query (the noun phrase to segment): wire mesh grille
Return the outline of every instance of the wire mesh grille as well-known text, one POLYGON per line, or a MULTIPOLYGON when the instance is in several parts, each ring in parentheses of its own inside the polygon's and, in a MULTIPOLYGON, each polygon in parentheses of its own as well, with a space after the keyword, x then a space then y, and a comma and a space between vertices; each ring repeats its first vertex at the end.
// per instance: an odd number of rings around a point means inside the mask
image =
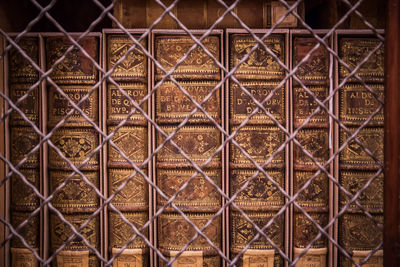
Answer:
MULTIPOLYGON (((156 1, 163 11, 150 27, 136 31, 125 28, 112 13, 117 1, 104 5, 101 1, 91 0, 102 12, 82 34, 71 34, 50 13, 57 1, 52 1, 47 5, 31 0, 40 12, 20 33, 12 35, 0 29, 6 43, 2 56, 3 62, 7 55, 9 73, 5 80, 7 90, 1 93, 5 108, 1 119, 6 135, 6 152, 0 153, 0 158, 6 164, 7 173, 0 185, 11 199, 10 209, 0 218, 8 233, 1 244, 3 248, 11 248, 11 258, 13 263, 24 257, 16 258, 12 248, 25 248, 26 257, 44 266, 66 266, 68 257, 88 258, 79 264, 112 266, 140 242, 141 251, 132 258, 146 265, 178 266, 179 259, 199 257, 194 248, 201 243, 200 258, 209 256, 201 254, 208 250, 218 261, 202 262, 202 266, 254 266, 245 260, 255 253, 264 257, 257 263, 270 264, 271 257, 260 251, 273 251, 271 260, 277 265, 295 266, 311 256, 310 251, 323 245, 328 250, 318 266, 341 264, 343 259, 359 266, 374 258, 382 248, 382 234, 381 207, 376 207, 377 199, 382 198, 383 164, 381 154, 372 143, 382 136, 383 90, 377 80, 370 81, 365 68, 382 68, 382 63, 371 67, 371 61, 381 57, 384 37, 358 10, 363 1, 351 2, 343 0, 349 10, 327 31, 312 29, 296 11, 303 1, 278 2, 287 9, 270 29, 257 31, 248 27, 235 12, 239 1, 228 4, 218 0, 224 11, 208 29, 200 31, 189 30, 173 12, 179 1, 174 1, 169 5, 156 1), (339 26, 350 16, 356 14, 369 29, 367 37, 373 37, 373 46, 347 60, 332 44, 344 44, 350 35, 340 36, 339 26), (158 46, 150 47, 163 32, 154 29, 167 15, 175 22, 179 31, 164 34, 183 36, 190 41, 186 51, 168 68, 160 58, 158 46), (273 65, 284 74, 272 82, 266 94, 261 99, 241 75, 241 69, 249 63, 260 50, 264 56, 259 64, 273 65), (278 29, 288 16, 294 16, 303 31, 299 36, 313 39, 311 48, 295 62, 289 62, 289 54, 283 56, 266 41, 280 33, 285 37, 286 51, 293 48, 291 31, 278 29), (104 38, 103 44, 108 47, 108 34, 91 34, 97 24, 107 17, 115 24, 118 34, 131 42, 109 66, 107 59, 112 56, 104 52, 103 64, 98 57, 102 46, 94 48, 86 44, 87 37, 104 38), (50 62, 42 55, 51 51, 46 42, 52 35, 40 35, 42 51, 32 51, 23 46, 23 40, 31 35, 30 29, 44 17, 54 25, 67 43, 50 62), (161 122, 154 100, 167 83, 186 99, 190 109, 171 124, 161 122), (267 218, 260 219, 241 204, 241 198, 257 185, 265 191, 267 186, 279 199, 267 218), (227 51, 233 36, 242 34, 253 41, 233 65, 230 60, 231 54, 226 53, 225 65, 222 32, 215 29, 228 14, 240 25, 241 30, 224 31, 227 51), (143 84, 150 89, 138 98, 124 86, 125 81, 117 75, 119 66, 142 59, 146 73, 143 84), (327 54, 326 93, 321 95, 302 76, 306 64, 321 50, 327 54), (320 178, 330 185, 328 217, 323 223, 303 204, 305 195, 313 199, 315 184, 320 178), (217 207, 201 214, 201 221, 195 215, 187 190, 196 192, 200 180, 219 201, 217 207), (196 51, 200 51, 221 75, 215 80, 206 76, 207 68, 197 79, 181 71, 196 51), (231 87, 252 102, 253 109, 236 124, 228 120, 231 87), (86 81, 87 73, 81 73, 80 78, 67 84, 57 74, 69 73, 65 62, 78 53, 91 72, 97 73, 91 83, 86 81), (104 119, 109 88, 126 100, 129 108, 112 126, 104 119), (172 162, 166 169, 181 168, 170 155, 184 161, 185 177, 175 184, 164 185, 157 179, 163 168, 158 165, 165 157, 172 162), (371 220, 379 236, 359 236, 360 240, 371 238, 374 248, 359 247, 365 252, 359 261, 350 241, 343 242, 362 234, 363 220, 371 220), (309 127, 319 116, 326 116, 325 134, 329 135, 321 149, 330 153, 321 159, 314 149, 319 145, 309 127), (295 99, 295 87, 305 94, 314 108, 294 127, 296 107, 288 98, 295 99), (144 188, 144 202, 128 212, 114 203, 116 198, 135 193, 124 189, 144 188), (247 144, 255 140, 242 141, 241 137, 253 125, 263 139, 256 146, 267 142, 268 152, 258 158, 247 144), (190 126, 217 139, 216 144, 200 160, 191 153, 191 147, 211 145, 198 134, 195 140, 181 141, 191 138, 190 126), (233 152, 240 154, 251 170, 245 180, 234 189, 226 187, 240 174, 235 173, 233 152), (301 216, 308 226, 301 231, 308 237, 297 254, 292 240, 298 238, 293 229, 296 216, 301 216), (163 246, 167 233, 162 230, 164 220, 170 220, 168 231, 191 234, 181 238, 188 241, 180 247, 181 240, 170 240, 170 251, 163 246), (195 96, 187 84, 212 80, 212 86, 200 99, 195 96), (35 76, 21 80, 17 74, 21 70, 12 68, 14 55, 27 65, 35 76), (308 162, 310 176, 293 188, 300 171, 289 169, 297 165, 296 160, 308 162), (120 229, 129 229, 128 239, 121 235, 118 249, 111 253, 109 241, 120 229), (128 175, 108 188, 111 171, 126 168, 128 175), (55 115, 50 105, 51 97, 59 97, 65 106, 64 113, 55 115), (239 227, 246 227, 245 246, 232 249, 239 227), (349 118, 342 115, 342 107, 334 108, 342 96, 349 99, 349 118), (284 111, 277 115, 270 105, 280 93, 286 104, 280 103, 284 111), (284 183, 276 178, 274 162, 283 161, 284 183), (221 95, 217 108, 224 116, 216 117, 207 103, 215 101, 215 95, 221 95), (215 51, 205 44, 213 36, 219 38, 220 51, 215 51), (361 175, 359 183, 345 184, 345 175, 361 175), (142 139, 126 130, 140 127, 146 133, 142 139), (111 153, 123 163, 114 168, 108 161, 111 153), (341 159, 347 156, 359 164, 347 168, 341 159), (132 219, 138 211, 147 212, 146 219, 132 219), (40 228, 40 240, 31 241, 29 237, 40 228), (220 169, 220 182, 209 168, 220 169), (66 189, 76 193, 74 199, 67 199, 66 189), (369 169, 357 154, 368 158, 369 169), (137 160, 135 153, 144 153, 143 160, 137 160), (86 148, 85 153, 72 149, 82 146, 86 148), (30 178, 40 172, 40 182, 30 178), (98 110, 94 107, 99 99, 103 99, 98 110), (351 102, 352 97, 363 100, 364 106, 355 100, 351 102), (14 197, 14 188, 24 190, 14 197), (138 152, 141 143, 148 148, 138 152), (82 199, 94 202, 76 204, 82 199), (23 148, 24 153, 16 154, 17 148, 23 148), (275 127, 277 136, 267 127, 275 127), (58 242, 53 235, 64 236, 58 242), (68 136, 68 131, 74 131, 76 136, 68 136), (243 224, 233 220, 237 215, 243 224), (125 137, 126 143, 121 145, 120 139, 125 137), (25 107, 30 100, 31 110, 25 107), (30 162, 37 157, 36 165, 30 162), (275 137, 282 136, 281 143, 275 137), (180 223, 172 224, 173 218, 180 223)), ((270 196, 260 196, 261 201, 266 201, 270 196)))

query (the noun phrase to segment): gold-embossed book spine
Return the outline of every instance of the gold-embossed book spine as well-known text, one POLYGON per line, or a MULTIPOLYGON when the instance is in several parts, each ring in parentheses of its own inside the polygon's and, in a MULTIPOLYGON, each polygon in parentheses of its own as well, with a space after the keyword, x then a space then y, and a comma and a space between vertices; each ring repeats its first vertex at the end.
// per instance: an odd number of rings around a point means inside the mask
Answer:
MULTIPOLYGON (((343 127, 339 127, 339 147, 345 145, 339 156, 339 183, 349 192, 350 196, 346 195, 342 190, 339 194, 339 210, 349 203, 352 197, 365 186, 370 184, 360 195, 357 199, 359 204, 373 217, 371 218, 353 202, 339 220, 339 242, 356 263, 361 263, 382 241, 383 235, 381 227, 383 222, 383 188, 384 178, 382 170, 383 162, 383 152, 384 120, 383 116, 384 74, 384 47, 376 37, 366 36, 357 37, 344 35, 338 35, 338 49, 341 59, 350 67, 351 71, 347 70, 343 65, 339 63, 339 81, 347 81, 340 91, 338 99, 338 114, 347 131, 343 127), (375 48, 376 50, 372 55, 359 69, 356 73, 369 88, 369 89, 353 76, 349 76, 352 70, 358 66, 375 48), (360 128, 356 137, 359 142, 350 137, 360 128)), ((365 265, 383 266, 383 252, 379 248, 369 259, 365 265)), ((340 266, 353 266, 351 260, 340 254, 340 266)))
MULTIPOLYGON (((251 54, 247 55, 257 43, 250 35, 232 32, 229 36, 229 70, 236 68, 234 76, 229 79, 229 128, 230 134, 236 132, 234 140, 237 144, 231 142, 229 150, 229 191, 231 197, 237 195, 234 202, 238 207, 231 206, 229 214, 230 252, 230 258, 235 258, 258 233, 253 224, 262 229, 277 213, 285 203, 284 193, 286 189, 286 148, 283 144, 285 140, 285 133, 277 125, 286 129, 287 123, 286 103, 287 99, 286 83, 280 84, 285 75, 284 69, 273 56, 266 51, 264 45, 273 52, 284 66, 286 62, 286 41, 285 34, 272 34, 251 54), (262 104, 263 109, 255 103, 254 99, 262 104), (242 64, 238 64, 244 57, 248 57, 242 64), (238 208, 248 216, 250 221, 240 212, 238 208), (256 165, 265 171, 266 175, 258 169, 256 165), (240 125, 247 119, 247 124, 240 125), (254 112, 253 117, 247 117, 254 112), (255 108, 259 111, 254 113, 255 108)), ((270 242, 263 236, 259 236, 239 259, 238 266, 252 266, 256 264, 264 266, 283 266, 283 260, 270 242)), ((285 252, 285 212, 276 217, 270 227, 264 232, 276 246, 285 252)))
MULTIPOLYGON (((328 115, 325 109, 317 103, 317 99, 324 103, 324 107, 329 108, 329 103, 327 99, 329 91, 329 68, 330 56, 325 47, 321 45, 313 51, 305 62, 300 63, 318 43, 315 38, 305 35, 292 35, 292 69, 297 67, 296 76, 300 82, 293 78, 292 83, 293 109, 293 131, 298 130, 296 138, 300 145, 293 143, 293 194, 297 194, 302 187, 312 178, 312 182, 298 194, 296 201, 302 209, 294 208, 293 215, 293 234, 294 260, 320 232, 314 223, 308 219, 303 212, 308 213, 316 224, 325 227, 329 220, 329 179, 325 172, 317 174, 318 168, 316 163, 303 151, 308 151, 321 166, 325 166, 330 154, 329 145, 329 122, 328 115), (321 110, 316 112, 317 107, 321 110)), ((328 243, 326 237, 323 236, 312 244, 310 249, 298 261, 297 266, 328 266, 328 243)), ((328 164, 325 168, 329 172, 331 168, 328 164)))
MULTIPOLYGON (((131 224, 132 224, 149 240, 149 227, 140 230, 149 219, 149 196, 148 183, 140 172, 148 176, 148 163, 144 163, 148 157, 148 139, 149 131, 145 113, 147 116, 148 90, 147 80, 148 72, 147 57, 142 48, 147 49, 147 37, 140 41, 140 46, 130 39, 127 35, 115 32, 106 34, 106 63, 108 71, 112 70, 111 76, 112 80, 108 80, 106 84, 106 125, 108 134, 113 133, 112 141, 114 145, 108 144, 107 156, 108 196, 115 194, 112 203, 116 210, 108 207, 108 229, 109 243, 107 247, 109 258, 120 252, 122 247, 129 242, 128 247, 114 260, 114 266, 130 265, 137 266, 149 266, 149 250, 147 245, 141 237, 136 235, 135 239, 131 240, 135 233, 131 226, 125 222, 122 216, 131 224), (126 183, 122 190, 119 188, 126 183), (122 212, 121 217, 117 211, 122 212), (123 125, 118 127, 123 121, 123 125)), ((132 37, 139 40, 142 35, 135 33, 132 37)))
MULTIPOLYGON (((40 151, 37 146, 40 141, 40 135, 33 129, 32 124, 40 130, 39 121, 39 86, 33 87, 39 80, 39 73, 35 67, 16 49, 12 48, 8 54, 8 68, 9 72, 8 81, 8 86, 9 96, 11 100, 17 107, 19 111, 13 110, 9 119, 10 151, 11 163, 21 174, 21 176, 14 172, 11 177, 11 194, 10 204, 11 224, 25 240, 28 245, 40 255, 39 249, 40 219, 39 213, 31 217, 31 213, 39 207, 40 201, 33 189, 40 190, 40 170, 39 159, 40 151), (28 223, 20 229, 17 227, 26 220, 28 218, 28 223)), ((38 262, 33 253, 23 245, 22 241, 18 238, 14 237, 11 241, 11 266, 17 266, 27 264, 31 266, 38 266, 38 262)), ((39 38, 36 36, 29 36, 21 39, 18 43, 21 48, 32 60, 39 67, 39 38)))
MULTIPOLYGON (((167 259, 171 260, 192 238, 197 233, 192 226, 168 203, 166 198, 176 197, 172 203, 183 212, 192 223, 201 229, 215 214, 221 208, 221 197, 218 190, 222 190, 222 151, 216 153, 221 144, 221 135, 216 124, 221 125, 221 96, 222 88, 215 88, 221 80, 221 72, 214 59, 222 63, 221 48, 221 35, 219 31, 210 35, 201 42, 215 59, 206 54, 203 48, 198 47, 189 53, 186 58, 172 74, 178 84, 165 77, 165 72, 160 68, 155 68, 155 77, 153 86, 157 86, 155 94, 155 119, 163 132, 156 130, 156 149, 162 146, 156 155, 156 183, 165 196, 157 193, 156 202, 157 210, 164 209, 157 221, 158 247, 167 259), (202 106, 207 113, 209 118, 200 110, 191 114, 195 107, 193 100, 199 103, 204 102, 202 106), (190 115, 192 115, 185 125, 176 131, 179 124, 190 115), (175 146, 170 142, 165 142, 166 138, 164 134, 169 135, 174 134, 171 140, 177 145, 175 146), (201 168, 204 174, 196 173, 193 163, 201 168), (184 188, 178 195, 177 193, 184 184, 184 188)), ((154 34, 154 54, 164 70, 168 72, 189 50, 193 46, 194 42, 188 35, 160 32, 154 34)), ((218 266, 222 264, 218 253, 204 238, 199 236, 181 255, 177 257, 172 266, 218 266)), ((203 232, 212 242, 214 246, 222 251, 222 215, 213 219, 210 225, 203 232)), ((159 258, 159 266, 166 266, 166 262, 159 258)))
MULTIPOLYGON (((96 128, 99 124, 99 87, 94 86, 98 81, 98 70, 93 62, 99 63, 99 35, 88 35, 78 42, 86 52, 87 56, 79 48, 73 47, 67 54, 66 52, 73 43, 64 36, 50 35, 45 37, 46 69, 51 69, 50 77, 51 81, 47 82, 48 107, 47 122, 48 132, 52 132, 49 147, 48 175, 49 179, 49 193, 53 195, 51 205, 61 213, 61 217, 50 209, 50 226, 51 254, 66 242, 65 246, 52 262, 53 266, 61 267, 68 266, 73 263, 79 266, 99 266, 99 262, 93 252, 81 239, 76 237, 67 242, 73 232, 66 222, 72 224, 75 229, 79 231, 92 247, 100 251, 100 215, 91 215, 99 209, 100 200, 96 190, 100 190, 99 159, 99 135, 96 128), (88 222, 86 226, 79 230, 84 222, 88 222), (78 105, 79 110, 73 106, 78 105), (80 173, 74 171, 75 167, 80 173), (66 56, 59 62, 62 56, 66 56)), ((72 36, 76 41, 78 36, 72 36)))

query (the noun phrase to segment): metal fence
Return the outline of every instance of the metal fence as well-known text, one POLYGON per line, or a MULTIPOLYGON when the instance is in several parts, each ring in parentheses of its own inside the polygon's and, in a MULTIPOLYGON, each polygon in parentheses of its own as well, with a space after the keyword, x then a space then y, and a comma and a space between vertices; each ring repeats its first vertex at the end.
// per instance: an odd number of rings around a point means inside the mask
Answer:
MULTIPOLYGON (((380 232, 384 226, 360 201, 361 196, 373 193, 368 190, 375 181, 382 178, 383 163, 359 135, 383 111, 383 98, 358 72, 383 47, 384 37, 382 32, 374 28, 357 9, 363 1, 350 2, 342 0, 348 7, 346 14, 331 28, 322 34, 309 26, 295 10, 303 2, 299 0, 289 4, 283 0, 279 2, 288 9, 274 26, 260 34, 248 27, 234 11, 238 4, 238 0, 229 5, 221 0, 217 2, 226 9, 211 26, 200 34, 195 34, 184 25, 172 11, 179 1, 166 5, 161 1, 155 0, 164 11, 154 23, 137 36, 123 26, 113 15, 114 1, 106 6, 100 1, 92 0, 103 12, 78 38, 73 38, 51 14, 51 10, 57 1, 52 1, 47 5, 30 0, 41 12, 19 33, 13 35, 0 30, 6 42, 2 55, 2 61, 10 51, 15 50, 39 73, 39 79, 31 83, 29 89, 14 102, 6 91, 0 93, 5 108, 0 121, 7 137, 10 129, 11 113, 16 112, 40 140, 18 162, 11 162, 9 151, 14 144, 7 139, 0 157, 7 172, 1 184, 5 199, 10 198, 10 184, 12 179, 17 179, 33 192, 40 204, 31 211, 29 216, 17 224, 11 222, 9 212, 5 210, 0 220, 5 227, 6 235, 1 245, 8 255, 11 239, 18 239, 21 244, 32 253, 41 266, 54 265, 57 257, 72 240, 80 239, 91 253, 105 266, 110 266, 137 238, 141 238, 151 253, 151 264, 156 266, 157 258, 168 266, 173 266, 179 256, 190 249, 191 244, 201 236, 227 266, 237 266, 241 258, 254 242, 264 237, 285 265, 296 266, 319 239, 326 238, 329 244, 333 260, 327 265, 340 264, 338 258, 348 258, 353 265, 360 266, 367 262, 383 245, 382 241, 365 255, 361 262, 356 262, 352 254, 338 241, 337 224, 351 206, 355 206, 361 213, 375 223, 380 232), (202 43, 228 14, 236 19, 241 29, 255 40, 255 44, 235 67, 229 68, 202 43), (72 50, 78 48, 100 74, 100 78, 77 103, 49 76, 72 50), (20 40, 29 33, 33 25, 44 17, 58 29, 62 36, 66 37, 72 45, 46 70, 20 47, 20 40), (285 78, 262 100, 257 99, 235 75, 240 66, 249 59, 253 52, 261 48, 285 71, 285 78), (142 43, 153 31, 161 20, 168 15, 174 20, 185 36, 189 37, 195 42, 177 64, 168 70, 161 64, 149 48, 142 43), (173 77, 174 73, 193 51, 199 47, 208 55, 223 74, 215 87, 200 101, 192 96, 179 80, 173 77), (81 41, 92 32, 95 26, 107 16, 117 28, 134 43, 116 63, 113 67, 108 69, 99 62, 82 46, 81 41), (312 99, 317 108, 297 129, 291 130, 266 108, 266 104, 280 88, 289 82, 298 84, 312 99), (140 49, 149 62, 165 74, 139 102, 127 93, 118 81, 111 76, 116 69, 136 49, 140 49), (153 194, 166 200, 141 227, 133 223, 111 202, 138 173, 150 187, 153 194), (159 88, 168 79, 194 104, 193 110, 170 132, 166 132, 142 105, 152 99, 159 88), (306 34, 313 37, 317 44, 300 61, 290 67, 273 51, 264 42, 290 14, 294 16, 306 34), (232 131, 209 114, 203 105, 228 82, 236 83, 255 105, 254 110, 232 131), (223 141, 207 160, 199 165, 174 139, 180 129, 186 126, 192 117, 201 111, 212 126, 219 130, 223 141), (330 43, 340 26, 349 16, 356 14, 369 29, 369 35, 377 39, 377 45, 355 66, 348 65, 330 43), (87 124, 99 133, 100 142, 80 164, 73 163, 51 138, 68 120, 72 115, 77 113, 85 119, 87 124), (71 109, 48 133, 32 120, 20 106, 43 82, 54 87, 57 93, 66 99, 71 109), (234 201, 261 173, 285 199, 284 203, 265 224, 259 225, 234 201), (123 96, 127 98, 133 107, 112 131, 107 132, 83 110, 82 106, 95 91, 103 92, 105 82, 114 85, 123 96), (235 138, 254 116, 260 112, 268 117, 285 136, 285 140, 260 164, 235 138), (255 171, 250 178, 233 195, 216 183, 204 169, 219 154, 228 153, 227 146, 237 149, 251 162, 255 171), (89 178, 82 168, 102 152, 107 145, 118 152, 122 158, 130 164, 133 173, 115 191, 108 195, 89 178), (139 164, 134 162, 114 140, 115 135, 129 120, 131 116, 138 113, 146 119, 152 129, 163 137, 162 142, 157 143, 145 161, 139 164), (72 223, 52 204, 52 200, 77 174, 97 196, 101 204, 78 226, 72 223), (298 255, 294 256, 271 239, 268 231, 279 217, 292 209, 300 213, 317 229, 317 233, 298 255), (170 197, 163 191, 152 176, 143 167, 151 163, 168 143, 191 165, 193 173, 170 197), (299 150, 317 167, 313 174, 293 195, 265 169, 273 160, 290 146, 299 150), (178 197, 199 175, 217 191, 223 201, 219 207, 200 228, 188 214, 175 204, 178 197), (48 152, 44 147, 56 152, 70 171, 63 181, 50 194, 32 183, 20 169, 31 156, 39 152, 43 155, 48 152), (153 230, 157 221, 167 208, 171 208, 195 230, 188 243, 175 255, 168 257, 160 250, 154 238, 144 233, 153 230), (128 242, 114 255, 109 254, 103 237, 102 246, 97 247, 82 233, 92 220, 101 216, 105 217, 105 207, 119 216, 132 230, 133 234, 128 242), (334 106, 335 99, 350 80, 356 82, 379 103, 377 108, 357 126, 352 128, 344 124, 334 106), (233 254, 228 251, 229 243, 224 247, 218 245, 204 232, 218 217, 225 216, 225 223, 229 221, 228 207, 238 212, 256 233, 240 253, 233 254), (355 185, 356 191, 350 191, 339 180, 332 167, 339 164, 339 156, 349 145, 356 146, 372 159, 378 168, 372 172, 364 184, 355 185), (329 209, 334 209, 327 223, 322 225, 298 203, 298 199, 322 173, 331 184, 332 191, 329 198, 336 199, 344 195, 348 200, 344 206, 333 203, 329 209), (43 250, 48 246, 49 233, 44 233, 45 226, 41 226, 41 249, 37 250, 28 243, 21 231, 37 216, 41 216, 42 224, 46 224, 43 213, 54 213, 72 232, 61 246, 47 255, 43 250), (321 46, 329 53, 329 93, 323 100, 297 76, 299 69, 321 46), (321 163, 297 136, 319 112, 325 112, 329 118, 329 148, 332 152, 327 160, 321 163), (335 68, 347 69, 347 76, 339 81, 334 72, 335 68), (344 142, 337 143, 339 130, 347 134, 344 142)), ((230 230, 225 228, 222 239, 226 238, 230 230)), ((49 154, 40 161, 42 168, 49 154)), ((7 77, 3 79, 7 85, 7 77)))

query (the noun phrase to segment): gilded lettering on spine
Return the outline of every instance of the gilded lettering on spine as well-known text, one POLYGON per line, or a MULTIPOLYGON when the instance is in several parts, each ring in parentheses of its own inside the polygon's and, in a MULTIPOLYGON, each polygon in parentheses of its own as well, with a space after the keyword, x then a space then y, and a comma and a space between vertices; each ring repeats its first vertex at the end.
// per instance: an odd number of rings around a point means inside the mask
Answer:
MULTIPOLYGON (((320 107, 320 111, 319 111, 314 114, 306 125, 309 126, 327 126, 329 122, 328 119, 328 115, 324 109, 316 101, 313 96, 300 87, 294 87, 293 91, 294 93, 293 97, 294 101, 293 105, 294 111, 294 126, 295 128, 299 127, 304 124, 307 119, 313 114, 318 107, 320 107)), ((328 88, 323 86, 308 86, 308 88, 314 95, 321 102, 325 100, 328 95, 328 88)), ((328 109, 328 102, 325 102, 325 105, 328 109)))
POLYGON ((250 96, 235 83, 231 82, 230 85, 230 105, 231 121, 235 124, 239 124, 245 119, 258 107, 259 109, 255 115, 251 117, 250 122, 254 124, 273 124, 271 117, 266 114, 253 100, 252 97, 254 97, 260 103, 268 97, 270 97, 262 106, 280 123, 284 125, 285 123, 285 91, 284 86, 275 90, 280 83, 274 82, 254 81, 252 82, 241 82, 241 84, 248 92, 251 96, 250 96), (274 89, 275 91, 271 94, 274 89))
MULTIPOLYGON (((32 90, 27 96, 25 96, 32 85, 33 84, 11 84, 9 89, 10 97, 14 104, 21 98, 26 97, 17 106, 20 111, 32 122, 37 125, 39 121, 39 92, 37 87, 32 90)), ((10 125, 28 125, 28 124, 17 111, 13 110, 10 116, 10 125)))
MULTIPOLYGON (((119 83, 120 90, 115 85, 109 84, 107 89, 107 121, 112 122, 118 123, 123 120, 127 118, 127 116, 135 107, 129 98, 130 98, 147 114, 147 101, 145 101, 140 106, 139 103, 143 100, 147 93, 147 86, 142 83, 119 83), (124 91, 127 96, 126 97, 123 93, 124 91)), ((143 125, 148 123, 142 112, 137 109, 128 119, 128 123, 131 122, 143 125)))
MULTIPOLYGON (((66 98, 59 93, 54 87, 50 87, 49 94, 49 119, 49 123, 55 124, 64 119, 66 115, 70 112, 73 107, 70 102, 72 101, 76 104, 89 94, 93 87, 89 86, 74 85, 72 86, 60 86, 60 89, 66 94, 68 98, 66 98)), ((96 124, 97 124, 99 114, 98 105, 98 92, 96 88, 79 106, 82 112, 91 120, 96 124)), ((81 112, 75 109, 73 113, 68 118, 63 125, 74 126, 79 126, 90 125, 88 121, 81 113, 81 112)))
MULTIPOLYGON (((177 86, 177 85, 171 82, 165 82, 156 90, 156 104, 157 120, 162 123, 174 123, 183 121, 196 107, 191 99, 184 94, 177 86)), ((217 85, 217 82, 194 82, 192 81, 188 82, 179 82, 179 84, 190 96, 193 99, 199 104, 212 92, 217 85)), ((220 119, 220 90, 218 87, 202 106, 207 113, 215 120, 220 119)), ((193 114, 190 120, 192 122, 211 122, 200 109, 197 112, 193 114)))
POLYGON ((348 125, 361 125, 372 116, 375 112, 379 110, 379 112, 377 112, 369 123, 369 125, 377 125, 382 126, 384 121, 383 110, 383 105, 378 101, 376 97, 379 97, 383 102, 384 89, 384 85, 369 85, 371 89, 375 92, 376 96, 361 85, 345 85, 340 92, 340 118, 342 122, 348 125))

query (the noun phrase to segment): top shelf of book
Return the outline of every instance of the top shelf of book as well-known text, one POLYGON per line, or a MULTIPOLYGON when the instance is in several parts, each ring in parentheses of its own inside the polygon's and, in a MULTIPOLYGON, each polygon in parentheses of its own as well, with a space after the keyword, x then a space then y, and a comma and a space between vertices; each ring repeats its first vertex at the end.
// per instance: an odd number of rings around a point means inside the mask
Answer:
MULTIPOLYGON (((61 32, 60 27, 69 32, 82 32, 87 30, 99 32, 106 28, 119 28, 124 27, 128 29, 147 28, 158 29, 208 29, 247 28, 251 29, 260 28, 272 28, 287 11, 287 7, 278 0, 251 0, 241 1, 237 4, 232 0, 205 0, 189 1, 181 0, 169 9, 170 13, 163 16, 164 8, 154 0, 117 0, 114 5, 110 7, 110 1, 104 0, 96 1, 102 5, 96 5, 95 1, 82 1, 78 0, 58 1, 50 7, 48 15, 44 15, 38 19, 40 11, 30 0, 17 0, 13 1, 0 1, 0 8, 1 13, 0 20, 0 29, 6 32, 20 32, 27 28, 30 22, 35 21, 27 31, 34 32, 61 32), (51 20, 55 20, 59 25, 54 24, 51 20), (109 13, 102 13, 109 8, 109 13)), ((385 6, 378 0, 365 0, 358 6, 355 11, 351 11, 352 7, 341 1, 323 0, 303 0, 298 3, 294 1, 286 1, 288 5, 295 5, 296 15, 290 14, 280 21, 278 28, 293 28, 304 29, 306 25, 313 29, 328 29, 334 27, 338 29, 367 29, 371 27, 378 29, 385 29, 385 6)), ((163 0, 165 7, 170 7, 174 0, 163 0)), ((48 3, 41 1, 42 7, 45 8, 48 3)))

